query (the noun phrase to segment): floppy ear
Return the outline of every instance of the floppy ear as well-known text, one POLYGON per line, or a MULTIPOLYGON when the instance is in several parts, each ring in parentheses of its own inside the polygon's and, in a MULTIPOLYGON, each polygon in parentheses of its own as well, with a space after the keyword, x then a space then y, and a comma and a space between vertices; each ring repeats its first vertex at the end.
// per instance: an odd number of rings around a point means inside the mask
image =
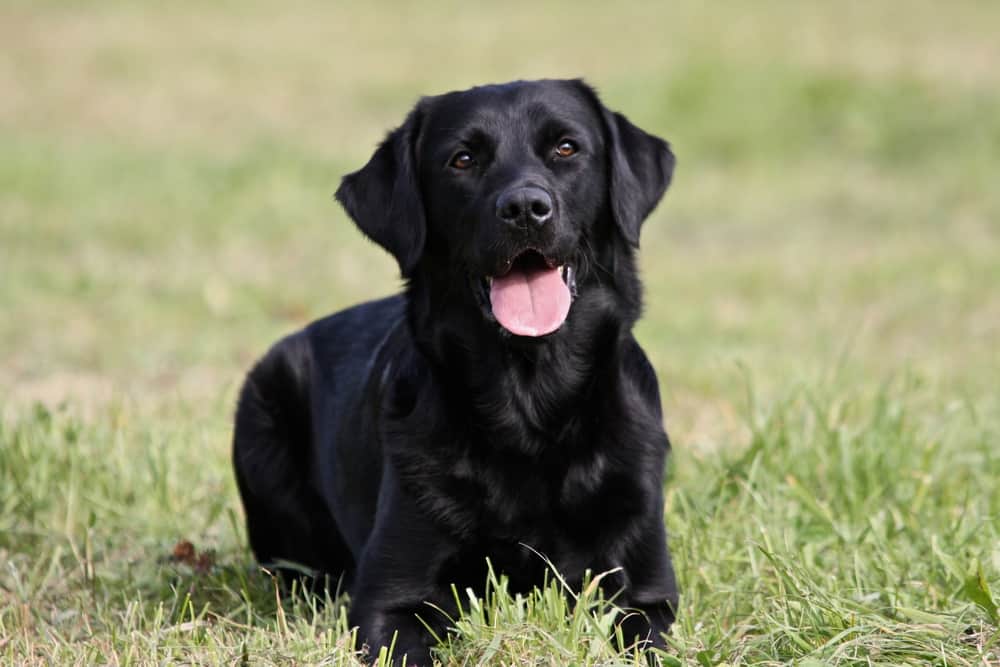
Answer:
POLYGON ((642 130, 634 125, 624 116, 600 105, 607 131, 610 175, 610 201, 613 215, 623 237, 634 247, 638 247, 641 224, 657 205, 670 184, 676 160, 667 142, 642 130))
POLYGON ((391 132, 379 146, 367 164, 360 170, 344 177, 335 196, 363 233, 391 253, 397 261, 402 275, 408 278, 423 253, 426 233, 425 213, 416 173, 415 144, 419 129, 419 112, 415 109, 409 115, 403 125, 391 132))

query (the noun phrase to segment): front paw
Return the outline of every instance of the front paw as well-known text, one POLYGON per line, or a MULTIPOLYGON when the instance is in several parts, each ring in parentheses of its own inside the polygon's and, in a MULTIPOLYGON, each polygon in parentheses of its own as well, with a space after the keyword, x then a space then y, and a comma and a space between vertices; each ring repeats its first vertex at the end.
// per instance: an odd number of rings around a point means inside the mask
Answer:
POLYGON ((378 613, 364 616, 351 625, 358 626, 358 636, 364 643, 367 650, 366 665, 378 665, 383 652, 388 657, 391 646, 392 659, 381 663, 387 667, 430 667, 433 663, 430 654, 428 634, 412 614, 394 613, 378 613))
POLYGON ((622 644, 619 648, 623 650, 637 645, 643 651, 651 648, 666 649, 666 643, 664 635, 669 629, 669 623, 661 623, 661 615, 654 610, 629 610, 620 619, 618 623, 621 633, 622 644))

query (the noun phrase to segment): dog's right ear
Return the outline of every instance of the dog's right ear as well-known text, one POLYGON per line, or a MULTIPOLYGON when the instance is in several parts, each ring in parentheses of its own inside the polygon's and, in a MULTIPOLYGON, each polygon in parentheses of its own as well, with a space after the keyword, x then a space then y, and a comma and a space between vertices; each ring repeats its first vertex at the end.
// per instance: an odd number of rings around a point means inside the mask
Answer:
POLYGON ((403 277, 409 277, 423 253, 426 231, 424 207, 417 178, 415 152, 416 140, 419 133, 420 113, 419 108, 411 112, 402 126, 392 131, 379 146, 367 164, 361 169, 344 177, 335 197, 364 234, 390 252, 398 262, 403 277))

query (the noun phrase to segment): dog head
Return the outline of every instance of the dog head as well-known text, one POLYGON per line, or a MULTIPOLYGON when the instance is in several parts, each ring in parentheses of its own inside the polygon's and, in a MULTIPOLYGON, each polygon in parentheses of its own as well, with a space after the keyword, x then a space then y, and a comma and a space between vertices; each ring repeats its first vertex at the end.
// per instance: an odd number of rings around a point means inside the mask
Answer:
POLYGON ((589 281, 599 281, 598 267, 614 264, 615 257, 638 246, 640 227, 669 185, 675 161, 667 143, 639 129, 620 114, 607 110, 590 87, 578 80, 544 80, 484 86, 422 99, 400 127, 391 132, 362 169, 345 177, 335 196, 363 232, 395 256, 403 276, 410 279, 424 272, 442 273, 453 282, 469 285, 462 301, 514 336, 537 337, 557 332, 569 316, 575 298, 586 298, 589 281))

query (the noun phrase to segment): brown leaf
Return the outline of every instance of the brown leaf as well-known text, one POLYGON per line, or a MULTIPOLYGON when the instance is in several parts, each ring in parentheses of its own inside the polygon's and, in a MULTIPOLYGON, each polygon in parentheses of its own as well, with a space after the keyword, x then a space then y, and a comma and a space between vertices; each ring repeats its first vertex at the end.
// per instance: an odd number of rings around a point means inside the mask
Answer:
POLYGON ((180 540, 174 546, 171 559, 176 562, 182 562, 189 565, 193 565, 196 558, 196 551, 194 546, 189 540, 180 540))

